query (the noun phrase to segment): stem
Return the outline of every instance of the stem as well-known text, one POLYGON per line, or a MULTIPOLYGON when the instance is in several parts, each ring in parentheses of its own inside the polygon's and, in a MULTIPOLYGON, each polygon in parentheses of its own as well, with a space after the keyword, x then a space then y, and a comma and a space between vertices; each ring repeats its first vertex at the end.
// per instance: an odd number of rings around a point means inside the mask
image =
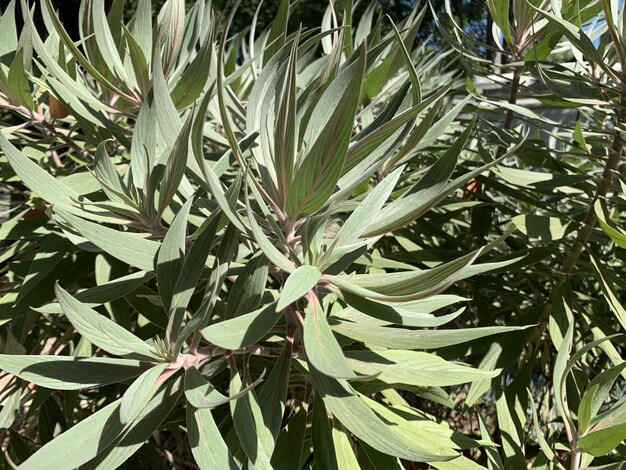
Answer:
MULTIPOLYGON (((513 73, 510 93, 508 101, 509 104, 516 104, 519 92, 521 75, 522 75, 522 68, 516 68, 513 73)), ((507 110, 507 111, 503 125, 503 130, 509 130, 512 126, 514 115, 514 111, 511 109, 507 110)), ((502 149, 503 153, 505 150, 503 147, 502 149)))
POLYGON ((572 452, 571 457, 571 461, 570 470, 579 470, 580 468, 581 458, 582 456, 580 452, 576 449, 575 448, 572 452))
POLYGON ((58 138, 82 156, 93 160, 93 156, 87 151, 76 144, 71 138, 66 135, 58 128, 48 121, 46 119, 44 115, 39 113, 36 111, 32 111, 23 106, 6 103, 3 103, 2 107, 19 113, 26 116, 30 117, 31 121, 40 125, 47 130, 50 135, 58 138))

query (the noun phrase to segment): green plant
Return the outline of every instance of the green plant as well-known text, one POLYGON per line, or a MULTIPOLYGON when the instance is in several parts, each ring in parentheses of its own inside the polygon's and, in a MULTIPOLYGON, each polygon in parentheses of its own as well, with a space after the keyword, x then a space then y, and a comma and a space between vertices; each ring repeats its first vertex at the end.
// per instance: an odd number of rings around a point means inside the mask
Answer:
MULTIPOLYGON (((380 237, 412 222, 472 177, 499 160, 449 180, 474 127, 470 124, 421 178, 404 172, 412 150, 429 131, 449 88, 424 93, 409 52, 421 15, 411 15, 398 31, 382 37, 367 24, 353 32, 346 14, 343 25, 326 26, 322 32, 302 31, 287 36, 288 2, 284 2, 270 30, 244 51, 244 66, 234 66, 240 38, 228 49, 228 31, 218 31, 209 2, 199 2, 186 14, 182 2, 170 0, 163 6, 157 26, 149 27, 149 2, 139 2, 131 24, 120 27, 120 1, 105 18, 103 1, 84 2, 81 51, 68 38, 47 1, 44 12, 52 29, 44 44, 26 12, 26 25, 4 81, 6 105, 66 144, 68 154, 79 161, 72 175, 62 179, 44 170, 2 135, 0 146, 18 178, 47 203, 44 241, 31 266, 51 249, 60 269, 66 253, 94 269, 95 286, 77 290, 81 283, 61 278, 53 290, 58 303, 45 305, 26 315, 21 333, 63 322, 68 333, 49 356, 35 343, 26 355, 3 354, 0 366, 22 380, 14 383, 13 405, 17 405, 23 382, 66 392, 59 397, 66 412, 39 440, 44 446, 23 462, 21 468, 97 466, 110 469, 124 462, 170 416, 186 412, 185 425, 196 464, 205 469, 249 465, 268 468, 280 457, 296 463, 310 459, 303 442, 310 433, 314 461, 342 462, 351 467, 360 458, 442 462, 464 459, 457 450, 478 445, 405 403, 396 388, 445 399, 441 387, 492 377, 498 372, 477 370, 416 349, 431 350, 517 329, 508 326, 457 330, 414 329, 444 325, 463 312, 461 308, 440 317, 432 314, 464 299, 441 293, 454 282, 513 262, 473 263, 495 243, 425 272, 395 262, 394 273, 373 274, 368 266, 388 264, 384 256, 367 261, 380 237), (84 139, 69 135, 42 116, 42 98, 33 98, 30 82, 38 83, 67 110, 84 139), (95 403, 90 416, 56 436, 54 425, 68 427, 87 396, 76 390, 107 387, 113 392, 95 403), (28 75, 18 72, 25 58, 35 55, 44 66, 28 75), (80 178, 91 186, 82 194, 64 180, 80 178), (372 399, 379 392, 390 401, 372 399), (321 58, 312 54, 322 44, 321 58), (224 136, 212 129, 222 125, 224 136), (375 173, 378 184, 368 185, 375 173)), ((43 402, 61 412, 55 397, 43 402)), ((53 262, 44 275, 55 278, 53 262)))
POLYGON ((510 59, 496 69, 472 53, 462 26, 437 21, 452 49, 440 52, 413 42, 429 9, 417 9, 396 27, 369 3, 353 25, 354 4, 346 2, 344 11, 327 6, 319 29, 288 31, 291 5, 283 0, 268 30, 257 31, 258 15, 247 30, 228 32, 238 9, 216 13, 209 0, 196 1, 187 12, 183 0, 168 0, 154 19, 150 0, 139 0, 130 22, 123 22, 124 2, 82 1, 80 41, 73 43, 47 0, 41 3, 46 35, 37 29, 25 0, 19 6, 26 25, 18 35, 12 1, 0 21, 0 107, 13 113, 14 125, 0 132, 0 185, 13 199, 0 229, 3 296, 0 300, 2 390, 0 419, 6 463, 24 468, 115 468, 124 464, 147 468, 397 468, 421 461, 435 468, 582 468, 592 463, 618 469, 624 430, 622 335, 625 316, 619 291, 624 256, 610 241, 623 245, 622 199, 610 197, 622 153, 623 78, 616 66, 623 54, 622 21, 610 2, 489 1, 497 48, 510 59), (577 106, 582 117, 572 127, 523 108, 520 99, 540 98, 549 107, 577 106), (511 83, 505 100, 484 95, 479 84, 509 70, 511 83), (574 64, 549 60, 566 49, 574 64), (606 133, 605 122, 618 123, 606 133))

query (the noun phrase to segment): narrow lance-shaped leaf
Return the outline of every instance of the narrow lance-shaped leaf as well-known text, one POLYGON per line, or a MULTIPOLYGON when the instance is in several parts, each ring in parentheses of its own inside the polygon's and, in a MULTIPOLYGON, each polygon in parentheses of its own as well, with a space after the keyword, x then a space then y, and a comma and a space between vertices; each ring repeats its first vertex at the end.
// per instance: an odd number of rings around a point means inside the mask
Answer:
POLYGON ((119 421, 119 409, 121 398, 91 415, 46 444, 19 466, 26 470, 38 470, 42 468, 69 469, 77 468, 94 458, 118 438, 126 426, 119 421))
POLYGON ((305 311, 304 338, 304 345, 307 359, 311 366, 328 376, 339 378, 354 378, 358 377, 353 371, 346 359, 341 348, 328 324, 326 315, 316 295, 313 294, 308 296, 308 304, 305 311))
POLYGON ((64 312, 77 331, 97 346, 112 354, 121 356, 135 354, 154 359, 159 359, 155 351, 148 345, 129 331, 118 325, 104 316, 85 306, 57 284, 55 288, 55 293, 64 312))
POLYGON ((281 315, 276 310, 276 304, 271 304, 253 312, 227 320, 210 325, 202 330, 202 336, 210 343, 226 349, 233 350, 244 348, 250 346, 264 338, 269 331, 274 327, 281 315))
POLYGON ((119 418, 121 422, 127 424, 135 420, 141 412, 148 404, 155 394, 161 383, 159 379, 161 375, 170 364, 162 363, 155 366, 146 371, 138 378, 134 381, 124 394, 120 405, 119 418))
MULTIPOLYGON (((310 148, 304 150, 304 158, 295 173, 293 182, 290 187, 286 203, 286 212, 293 220, 302 214, 310 214, 324 205, 334 190, 336 184, 340 177, 346 156, 356 110, 360 97, 360 90, 366 59, 365 47, 360 47, 357 59, 340 73, 325 91, 316 108, 324 109, 325 114, 329 108, 337 110, 328 119, 323 127, 312 135, 315 139, 310 148)), ((322 119, 318 112, 313 114, 309 125, 317 125, 315 119, 322 119)))
POLYGON ((113 229, 81 218, 59 209, 55 209, 56 213, 69 224, 69 226, 85 238, 104 251, 117 259, 137 268, 147 271, 154 271, 154 266, 155 258, 160 245, 158 242, 141 237, 140 235, 113 229))
POLYGON ((123 381, 137 377, 148 367, 148 363, 127 359, 101 358, 95 357, 87 358, 68 356, 38 356, 6 355, 2 354, 0 358, 0 368, 4 371, 15 375, 26 381, 37 385, 55 390, 76 390, 106 385, 123 381))
POLYGON ((166 233, 158 253, 156 269, 157 275, 157 281, 159 285, 159 293, 163 301, 164 309, 169 310, 174 290, 175 285, 183 267, 186 248, 187 219, 192 205, 192 199, 187 201, 176 215, 172 224, 166 233))
POLYGON ((211 413, 210 409, 206 408, 201 409, 197 409, 190 405, 186 405, 188 437, 192 452, 195 459, 201 470, 223 469, 228 470, 235 470, 239 468, 222 437, 211 413))
POLYGON ((317 267, 309 265, 302 265, 289 275, 281 292, 277 305, 277 311, 281 311, 288 306, 299 299, 312 289, 316 285, 320 278, 321 274, 317 267))

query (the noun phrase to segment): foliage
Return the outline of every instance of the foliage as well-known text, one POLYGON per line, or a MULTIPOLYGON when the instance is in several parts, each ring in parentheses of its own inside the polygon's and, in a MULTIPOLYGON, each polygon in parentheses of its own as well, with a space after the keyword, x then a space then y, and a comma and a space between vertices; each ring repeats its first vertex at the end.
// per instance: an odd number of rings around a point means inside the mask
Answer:
POLYGON ((0 420, 6 464, 23 468, 114 468, 126 464, 142 468, 397 468, 421 461, 435 468, 619 468, 625 453, 626 419, 622 330, 626 325, 621 289, 626 231, 622 217, 625 192, 620 171, 626 116, 626 57, 623 7, 607 0, 566 2, 489 0, 495 43, 480 44, 456 21, 448 1, 450 30, 433 14, 449 47, 436 53, 415 41, 427 8, 417 9, 395 26, 371 2, 357 15, 348 1, 343 11, 327 6, 317 28, 288 29, 292 8, 283 0, 269 27, 228 31, 238 10, 216 14, 209 0, 198 0, 186 11, 184 0, 168 0, 153 18, 151 0, 139 0, 132 18, 124 22, 123 1, 83 0, 80 11, 80 41, 73 42, 49 0, 41 2, 46 35, 37 29, 26 2, 10 2, 0 22, 0 105, 18 120, 0 133, 0 185, 11 200, 0 229, 3 296, 0 300, 2 390, 0 420), (509 60, 497 67, 473 53, 492 46, 509 60), (571 124, 546 117, 548 110, 576 108, 578 119, 571 124), (485 82, 510 80, 507 97, 490 96, 485 82), (549 61, 564 51, 571 53, 572 63, 549 61), (530 98, 544 104, 536 113, 525 106, 530 98), (451 59, 461 64, 463 77, 450 67, 451 59), (15 21, 21 14, 25 27, 18 33, 15 21))

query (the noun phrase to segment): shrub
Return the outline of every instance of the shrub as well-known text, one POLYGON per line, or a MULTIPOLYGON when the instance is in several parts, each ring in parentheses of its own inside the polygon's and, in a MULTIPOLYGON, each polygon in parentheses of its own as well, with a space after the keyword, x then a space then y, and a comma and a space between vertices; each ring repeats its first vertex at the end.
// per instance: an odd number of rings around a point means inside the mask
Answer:
MULTIPOLYGON (((615 54, 626 49, 608 20, 598 49, 579 27, 593 22, 603 10, 597 1, 550 9, 549 2, 489 3, 513 71, 509 100, 483 97, 472 80, 494 71, 462 45, 463 30, 441 29, 452 49, 436 52, 413 41, 427 10, 416 10, 396 27, 369 5, 354 25, 349 4, 343 13, 328 7, 319 28, 287 32, 290 4, 284 0, 269 29, 228 34, 236 9, 227 17, 200 0, 187 11, 183 0, 168 0, 154 20, 150 0, 139 0, 130 22, 123 24, 123 1, 106 12, 103 0, 83 1, 80 13, 80 42, 73 43, 48 0, 41 3, 47 34, 37 30, 25 1, 20 4, 25 26, 17 35, 13 1, 0 22, 0 104, 18 119, 0 135, 2 183, 15 200, 1 229, 7 278, 0 314, 5 325, 0 367, 5 373, 0 428, 5 429, 5 458, 23 468, 116 468, 128 461, 142 467, 257 468, 400 468, 401 463, 425 462, 436 468, 478 467, 477 459, 495 468, 525 468, 527 444, 536 441, 540 450, 532 465, 588 466, 596 455, 610 465, 625 434, 623 400, 607 406, 623 368, 616 337, 603 338, 605 325, 583 311, 601 289, 621 322, 623 311, 609 269, 616 266, 589 249, 591 265, 579 283, 572 275, 597 220, 619 247, 624 245, 624 233, 606 214, 604 204, 623 146, 619 125, 610 136, 600 130, 610 114, 598 106, 626 97, 616 86, 615 54), (568 129, 517 104, 532 74, 548 88, 550 105, 572 103, 589 116, 575 125, 572 144, 562 137, 568 129), (527 395, 534 369, 554 382, 545 414, 527 395), (449 410, 466 413, 478 402, 478 432, 455 425, 449 410), (563 46, 572 49, 576 66, 540 62, 563 46), (493 423, 486 423, 489 389, 494 393, 499 438, 492 437, 493 423), (454 59, 466 68, 466 82, 459 81, 454 59), (604 350, 612 364, 596 360, 597 347, 604 350), (540 132, 553 132, 547 145, 537 138, 540 132), (564 424, 552 426, 554 406, 564 424), (490 110, 500 115, 504 125, 494 125, 490 110), (559 352, 553 357, 546 331, 559 352), (533 432, 522 431, 529 415, 533 432), (587 180, 603 167, 598 182, 587 180)), ((610 316, 608 330, 623 327, 610 316)))

